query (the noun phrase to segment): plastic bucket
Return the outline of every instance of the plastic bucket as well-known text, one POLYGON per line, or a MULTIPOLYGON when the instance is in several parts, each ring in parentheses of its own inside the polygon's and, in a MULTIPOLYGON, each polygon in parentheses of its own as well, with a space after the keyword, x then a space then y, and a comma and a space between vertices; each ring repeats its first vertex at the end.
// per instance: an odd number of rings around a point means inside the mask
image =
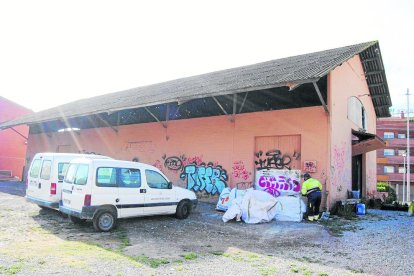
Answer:
POLYGON ((359 215, 365 215, 366 211, 365 210, 365 204, 361 203, 358 203, 356 206, 356 214, 359 215))

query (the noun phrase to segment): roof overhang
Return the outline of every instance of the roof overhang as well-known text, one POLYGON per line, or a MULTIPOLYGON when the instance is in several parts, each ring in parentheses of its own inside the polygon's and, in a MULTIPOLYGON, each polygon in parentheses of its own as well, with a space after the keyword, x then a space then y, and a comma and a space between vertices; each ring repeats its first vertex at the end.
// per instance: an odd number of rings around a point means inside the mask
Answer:
MULTIPOLYGON (((65 120, 104 113, 109 114, 129 109, 145 108, 174 103, 180 105, 187 102, 207 98, 223 96, 231 96, 237 94, 286 87, 292 90, 304 84, 314 83, 323 78, 337 67, 356 55, 360 55, 370 93, 377 117, 390 117, 388 108, 392 105, 378 41, 373 41, 364 43, 328 50, 259 63, 165 82, 108 94, 69 103, 50 109, 23 116, 7 122, 0 122, 0 130, 15 126, 25 124, 31 125, 59 120, 65 120)), ((315 93, 312 88, 309 93, 315 93)), ((322 103, 327 112, 326 106, 322 103)))
POLYGON ((352 145, 352 156, 360 155, 361 154, 372 151, 384 148, 386 147, 386 142, 381 139, 380 137, 375 134, 373 134, 361 131, 352 130, 352 134, 356 139, 355 141, 353 138, 352 145))

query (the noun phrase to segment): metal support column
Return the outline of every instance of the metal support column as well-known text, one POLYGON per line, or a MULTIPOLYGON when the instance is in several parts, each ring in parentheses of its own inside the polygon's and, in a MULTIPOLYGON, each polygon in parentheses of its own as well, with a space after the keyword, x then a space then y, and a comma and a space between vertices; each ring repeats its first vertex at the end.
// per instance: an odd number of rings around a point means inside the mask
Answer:
POLYGON ((318 86, 316 81, 314 81, 313 84, 320 100, 326 113, 330 114, 329 113, 328 108, 323 98, 318 86))

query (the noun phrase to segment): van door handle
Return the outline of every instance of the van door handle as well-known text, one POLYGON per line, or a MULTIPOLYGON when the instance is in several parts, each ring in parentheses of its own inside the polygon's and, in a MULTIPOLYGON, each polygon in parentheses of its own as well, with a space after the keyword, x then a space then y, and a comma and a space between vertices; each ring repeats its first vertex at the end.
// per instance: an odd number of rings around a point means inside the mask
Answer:
POLYGON ((38 187, 40 190, 41 186, 41 183, 38 183, 38 187))
POLYGON ((119 202, 119 198, 118 197, 115 201, 118 203, 119 202))

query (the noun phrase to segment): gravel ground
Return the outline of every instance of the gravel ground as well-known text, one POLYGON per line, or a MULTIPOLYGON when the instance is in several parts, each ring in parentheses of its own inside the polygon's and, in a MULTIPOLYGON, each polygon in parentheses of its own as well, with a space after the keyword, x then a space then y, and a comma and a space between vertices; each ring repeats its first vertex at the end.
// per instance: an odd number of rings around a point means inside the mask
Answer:
POLYGON ((26 202, 22 196, 24 184, 0 182, 0 274, 9 275, 47 275, 51 274, 70 275, 216 275, 224 274, 241 275, 414 275, 414 217, 409 217, 407 213, 375 210, 368 210, 368 214, 355 220, 347 220, 335 218, 325 223, 286 223, 274 222, 256 225, 249 225, 237 222, 223 223, 221 219, 222 213, 216 212, 212 204, 202 203, 196 211, 186 220, 178 220, 170 216, 159 216, 121 220, 117 229, 110 233, 96 233, 90 223, 81 226, 75 225, 55 211, 41 209, 37 206, 26 202))

